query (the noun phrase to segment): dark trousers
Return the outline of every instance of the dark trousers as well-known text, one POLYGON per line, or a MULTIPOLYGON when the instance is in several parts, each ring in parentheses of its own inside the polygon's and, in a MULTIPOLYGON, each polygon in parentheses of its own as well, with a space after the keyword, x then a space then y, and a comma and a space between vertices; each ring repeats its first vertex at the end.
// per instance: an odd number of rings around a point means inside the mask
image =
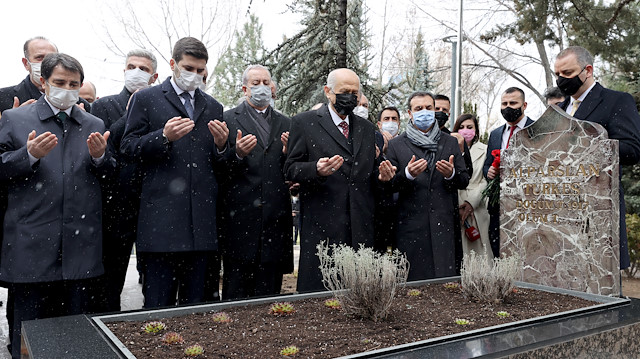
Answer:
POLYGON ((195 252, 172 252, 166 253, 138 252, 138 256, 144 257, 144 282, 143 286, 144 308, 154 308, 168 306, 173 306, 177 304, 191 304, 205 302, 205 283, 208 264, 212 253, 208 251, 197 251, 195 252))
POLYGON ((220 300, 219 290, 220 286, 220 281, 221 261, 218 252, 209 252, 208 256, 207 265, 207 269, 205 275, 205 287, 204 300, 205 302, 218 301, 220 300))
POLYGON ((30 320, 87 313, 90 308, 90 299, 93 293, 92 287, 94 283, 91 279, 36 283, 10 283, 10 290, 13 294, 12 330, 10 332, 12 358, 16 359, 20 358, 21 322, 30 320))
POLYGON ((490 243, 494 258, 500 258, 500 213, 499 206, 489 206, 488 210, 490 216, 489 231, 489 235, 490 243))
POLYGON ((132 249, 136 234, 132 231, 129 235, 120 237, 116 236, 104 238, 103 249, 103 263, 105 273, 98 278, 98 282, 96 294, 92 311, 97 313, 119 311, 121 310, 121 293, 123 289, 132 249))
POLYGON ((225 300, 236 299, 259 296, 276 295, 280 293, 282 285, 283 276, 283 272, 278 264, 271 263, 244 262, 231 258, 227 258, 223 256, 223 264, 224 272, 223 276, 222 299, 225 300))

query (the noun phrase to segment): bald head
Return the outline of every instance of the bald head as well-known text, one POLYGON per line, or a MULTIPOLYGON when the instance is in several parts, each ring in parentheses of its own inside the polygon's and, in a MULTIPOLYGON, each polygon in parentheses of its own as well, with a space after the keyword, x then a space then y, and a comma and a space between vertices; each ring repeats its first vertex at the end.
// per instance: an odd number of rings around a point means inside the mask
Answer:
POLYGON ((79 97, 80 97, 86 100, 87 102, 92 103, 97 99, 96 96, 96 89, 94 84, 88 81, 84 81, 82 86, 79 91, 79 97))
POLYGON ((344 68, 331 71, 327 78, 327 83, 324 87, 324 93, 330 103, 331 108, 343 119, 351 113, 358 104, 360 93, 360 83, 358 75, 354 71, 344 68))

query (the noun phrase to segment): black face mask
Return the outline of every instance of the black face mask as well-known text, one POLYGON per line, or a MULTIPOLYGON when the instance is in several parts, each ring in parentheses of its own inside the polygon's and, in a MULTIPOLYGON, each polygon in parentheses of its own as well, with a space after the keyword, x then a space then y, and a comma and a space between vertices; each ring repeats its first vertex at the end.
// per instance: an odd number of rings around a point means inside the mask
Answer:
POLYGON ((444 112, 440 111, 436 112, 435 113, 435 117, 438 123, 438 126, 441 128, 446 125, 448 120, 449 120, 449 116, 444 112))
POLYGON ((341 94, 335 94, 336 99, 334 105, 334 107, 338 114, 345 116, 351 114, 353 110, 358 104, 358 99, 356 94, 351 94, 347 93, 341 94))
POLYGON ((507 122, 512 123, 517 121, 522 115, 522 106, 519 108, 515 109, 511 107, 507 107, 501 110, 501 113, 503 117, 507 122))
POLYGON ((567 78, 559 75, 556 81, 558 87, 565 95, 570 96, 574 95, 584 83, 579 77, 579 76, 585 68, 583 68, 575 77, 567 78))

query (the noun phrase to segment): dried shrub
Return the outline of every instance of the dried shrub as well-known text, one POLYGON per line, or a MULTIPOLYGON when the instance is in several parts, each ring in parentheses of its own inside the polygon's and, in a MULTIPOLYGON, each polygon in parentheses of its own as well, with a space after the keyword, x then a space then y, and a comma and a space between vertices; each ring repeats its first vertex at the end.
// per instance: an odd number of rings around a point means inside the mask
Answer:
POLYGON ((391 307, 397 290, 405 284, 408 276, 409 264, 405 256, 396 250, 391 254, 382 254, 361 245, 357 251, 345 245, 333 245, 329 246, 323 242, 317 246, 317 254, 320 260, 320 267, 323 278, 323 283, 341 303, 346 313, 356 315, 376 321, 386 318, 391 307))
POLYGON ((520 258, 515 255, 510 257, 500 258, 495 258, 492 263, 488 261, 485 255, 478 255, 473 251, 464 255, 461 273, 462 292, 468 297, 487 302, 502 302, 508 295, 512 293, 515 286, 515 281, 520 272, 520 258))

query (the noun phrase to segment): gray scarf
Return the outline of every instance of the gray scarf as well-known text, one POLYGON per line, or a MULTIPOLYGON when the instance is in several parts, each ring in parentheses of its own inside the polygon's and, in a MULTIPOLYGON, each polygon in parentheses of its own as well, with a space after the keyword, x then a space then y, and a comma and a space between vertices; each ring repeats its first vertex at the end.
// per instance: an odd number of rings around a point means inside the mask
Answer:
POLYGON ((426 158, 430 168, 432 168, 433 160, 437 151, 438 147, 438 142, 441 135, 441 131, 435 122, 433 128, 428 133, 424 133, 414 127, 413 122, 414 121, 410 121, 405 128, 407 136, 411 143, 427 151, 426 158))

